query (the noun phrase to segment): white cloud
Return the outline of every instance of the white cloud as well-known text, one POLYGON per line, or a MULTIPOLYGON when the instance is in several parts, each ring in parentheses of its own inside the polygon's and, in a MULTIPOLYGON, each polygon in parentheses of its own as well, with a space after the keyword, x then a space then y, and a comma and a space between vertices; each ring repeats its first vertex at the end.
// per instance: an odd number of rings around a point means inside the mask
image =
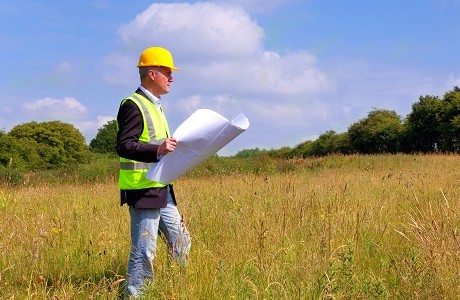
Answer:
POLYGON ((96 135, 98 130, 106 124, 106 123, 115 119, 115 117, 111 116, 97 116, 96 119, 86 119, 78 120, 72 123, 82 132, 82 133, 85 137, 87 142, 89 143, 95 136, 96 135))
POLYGON ((208 57, 238 57, 247 55, 260 50, 262 45, 263 30, 247 13, 240 8, 226 5, 221 5, 205 2, 200 2, 193 4, 188 3, 158 4, 153 4, 129 23, 120 27, 118 32, 123 42, 127 45, 137 45, 141 48, 152 45, 166 45, 177 56, 191 56, 201 59, 208 57))
POLYGON ((61 74, 64 73, 68 73, 72 71, 73 69, 73 67, 71 63, 64 61, 62 62, 61 62, 57 65, 55 67, 56 72, 61 74))
POLYGON ((220 3, 225 4, 223 3, 230 4, 240 6, 249 11, 262 13, 271 11, 280 6, 286 3, 290 2, 290 0, 273 0, 269 1, 265 0, 219 0, 216 2, 220 3))
POLYGON ((48 97, 31 102, 27 102, 22 105, 23 113, 32 119, 39 121, 58 120, 72 124, 81 131, 86 138, 88 142, 94 137, 98 130, 109 121, 110 121, 116 118, 112 116, 98 116, 93 119, 88 114, 88 110, 81 102, 74 98, 68 97, 61 99, 48 97))
POLYGON ((31 102, 23 103, 24 110, 35 115, 39 115, 43 117, 52 117, 61 116, 74 117, 79 116, 87 112, 87 108, 77 100, 73 98, 69 97, 64 97, 63 99, 59 99, 48 97, 31 102))
POLYGON ((110 121, 115 120, 113 119, 117 119, 115 117, 111 116, 97 116, 97 124, 96 122, 98 129, 100 128, 110 121))
POLYGON ((179 103, 178 108, 187 114, 196 110, 200 108, 202 101, 202 97, 199 95, 192 95, 194 96, 187 97, 179 100, 178 103, 179 103))
POLYGON ((250 105, 251 111, 255 114, 253 115, 259 116, 263 119, 272 121, 278 121, 285 120, 289 122, 297 118, 302 115, 302 111, 301 107, 289 103, 285 103, 280 101, 279 103, 269 104, 269 105, 262 103, 254 103, 250 105))
MULTIPOLYGON (((260 95, 295 96, 327 90, 331 85, 326 74, 318 69, 315 65, 316 59, 311 55, 306 52, 300 52, 283 55, 270 51, 266 51, 260 54, 257 60, 249 60, 241 64, 236 69, 229 66, 225 69, 235 71, 234 78, 240 78, 238 88, 245 93, 254 93, 260 95)), ((235 83, 239 82, 235 80, 235 83)))

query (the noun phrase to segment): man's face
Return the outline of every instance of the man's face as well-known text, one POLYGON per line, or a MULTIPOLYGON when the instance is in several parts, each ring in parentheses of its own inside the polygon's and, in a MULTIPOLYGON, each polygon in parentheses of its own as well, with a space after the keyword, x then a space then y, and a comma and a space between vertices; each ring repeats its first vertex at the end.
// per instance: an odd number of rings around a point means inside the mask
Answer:
POLYGON ((169 93, 170 89, 170 85, 173 81, 172 72, 170 68, 164 67, 154 67, 149 71, 149 75, 153 82, 159 94, 160 95, 169 93))

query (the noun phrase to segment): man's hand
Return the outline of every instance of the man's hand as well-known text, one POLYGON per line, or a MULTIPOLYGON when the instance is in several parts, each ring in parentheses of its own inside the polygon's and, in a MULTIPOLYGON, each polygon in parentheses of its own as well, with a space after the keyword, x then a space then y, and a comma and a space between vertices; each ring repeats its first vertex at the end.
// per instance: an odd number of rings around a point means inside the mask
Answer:
POLYGON ((157 154, 163 156, 169 153, 169 152, 173 152, 178 142, 175 138, 171 137, 173 138, 168 138, 158 147, 157 154))

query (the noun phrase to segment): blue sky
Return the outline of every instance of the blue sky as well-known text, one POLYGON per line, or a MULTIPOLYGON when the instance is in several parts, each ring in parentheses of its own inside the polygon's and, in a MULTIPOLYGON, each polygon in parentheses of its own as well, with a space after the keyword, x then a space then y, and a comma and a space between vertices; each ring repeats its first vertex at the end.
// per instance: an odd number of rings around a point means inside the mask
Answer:
POLYGON ((69 0, 65 1, 0 0, 0 130, 8 131, 15 125, 32 121, 60 120, 75 125, 89 142, 104 123, 115 118, 120 101, 131 94, 139 84, 136 66, 140 51, 149 46, 163 46, 170 49, 181 72, 175 73, 171 93, 161 99, 172 131, 195 110, 201 108, 212 109, 230 119, 242 111, 249 118, 251 125, 248 130, 218 153, 229 156, 243 149, 255 148, 268 149, 286 146, 292 147, 307 140, 312 140, 329 130, 345 132, 351 124, 365 117, 374 108, 394 110, 404 118, 411 110, 411 106, 422 95, 441 96, 460 83, 460 31, 457 19, 460 14, 460 0, 446 0, 364 1, 296 0, 174 1, 153 2, 149 1, 69 0))

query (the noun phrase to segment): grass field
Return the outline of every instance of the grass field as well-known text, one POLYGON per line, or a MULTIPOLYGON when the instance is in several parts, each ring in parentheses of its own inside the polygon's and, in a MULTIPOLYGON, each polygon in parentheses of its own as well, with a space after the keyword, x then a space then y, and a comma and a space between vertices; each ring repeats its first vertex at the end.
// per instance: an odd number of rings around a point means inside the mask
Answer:
MULTIPOLYGON (((176 181, 175 188, 181 212, 192 235, 192 249, 187 270, 169 263, 164 243, 160 241, 158 255, 155 261, 155 284, 148 289, 147 299, 459 299, 460 290, 460 157, 456 155, 431 155, 427 156, 389 155, 385 156, 333 156, 322 158, 286 161, 283 172, 249 172, 208 176, 187 176, 176 181)), ((123 288, 129 247, 128 208, 119 206, 119 196, 116 182, 109 180, 103 183, 45 184, 0 188, 0 299, 120 299, 123 288)))

